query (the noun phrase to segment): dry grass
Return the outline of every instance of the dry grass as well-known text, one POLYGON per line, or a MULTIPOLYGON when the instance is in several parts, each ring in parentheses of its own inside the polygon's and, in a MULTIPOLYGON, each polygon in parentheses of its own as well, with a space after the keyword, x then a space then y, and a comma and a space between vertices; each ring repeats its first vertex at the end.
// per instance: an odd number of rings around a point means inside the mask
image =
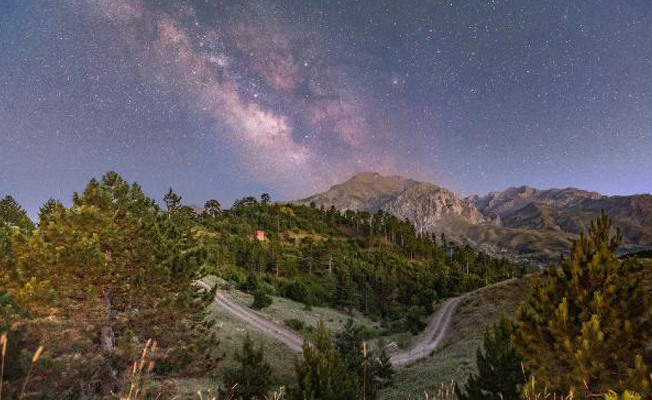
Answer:
MULTIPOLYGON (((23 382, 20 393, 18 399, 23 399, 35 366, 37 363, 44 350, 44 346, 40 345, 34 353, 32 357, 28 372, 23 382)), ((7 354, 8 338, 7 333, 3 333, 0 337, 1 358, 0 363, 0 400, 2 399, 4 379, 4 371, 6 355, 7 354)))

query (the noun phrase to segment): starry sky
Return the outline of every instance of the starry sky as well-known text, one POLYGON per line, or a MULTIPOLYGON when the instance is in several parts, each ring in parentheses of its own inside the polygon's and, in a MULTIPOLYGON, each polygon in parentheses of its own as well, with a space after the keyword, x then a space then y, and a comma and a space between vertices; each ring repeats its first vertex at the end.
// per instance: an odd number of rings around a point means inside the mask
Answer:
POLYGON ((363 171, 400 174, 436 183, 463 194, 482 193, 522 184, 544 188, 573 186, 613 194, 652 192, 652 3, 648 0, 575 0, 571 1, 479 0, 367 0, 260 0, 1 0, 0 5, 0 197, 10 193, 33 214, 49 196, 66 201, 90 179, 113 169, 130 181, 139 181, 150 195, 160 199, 170 185, 192 205, 215 197, 228 207, 238 197, 269 192, 275 200, 304 197, 363 171))

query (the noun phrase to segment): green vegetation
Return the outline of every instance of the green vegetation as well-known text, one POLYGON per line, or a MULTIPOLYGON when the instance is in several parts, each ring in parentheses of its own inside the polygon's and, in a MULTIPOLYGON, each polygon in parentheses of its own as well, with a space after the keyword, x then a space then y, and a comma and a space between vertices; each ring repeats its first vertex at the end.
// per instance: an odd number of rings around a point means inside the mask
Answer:
MULTIPOLYGON (((405 347, 425 327, 424 320, 442 299, 462 294, 525 273, 526 268, 426 234, 418 234, 411 224, 380 211, 375 214, 272 203, 269 195, 243 198, 226 210, 215 200, 209 200, 200 214, 182 203, 182 198, 170 188, 163 200, 163 209, 145 195, 137 184, 129 184, 115 173, 108 173, 100 181, 92 180, 82 194, 75 194, 70 208, 51 198, 39 211, 39 225, 34 225, 10 196, 0 203, 0 273, 2 330, 9 332, 10 354, 18 355, 8 364, 4 392, 15 395, 32 352, 42 344, 46 349, 34 371, 31 387, 35 393, 90 397, 118 393, 130 383, 129 372, 143 347, 148 349, 148 385, 162 388, 162 382, 177 382, 179 387, 237 385, 233 394, 241 398, 261 398, 271 386, 290 384, 289 397, 340 398, 395 398, 439 387, 443 380, 460 379, 473 370, 473 352, 482 339, 479 327, 488 325, 517 304, 522 291, 503 293, 498 301, 476 304, 485 294, 482 290, 462 304, 453 318, 454 337, 450 337, 436 357, 404 370, 393 372, 385 343, 370 343, 383 335, 405 347), (312 345, 296 363, 295 377, 288 370, 291 356, 283 346, 254 332, 247 336, 247 327, 213 306, 206 308, 214 293, 200 294, 194 282, 208 274, 219 278, 223 288, 238 288, 229 295, 312 338, 312 345)), ((487 287, 486 293, 498 293, 503 285, 487 287)))
POLYGON ((237 367, 227 369, 225 373, 225 395, 232 395, 232 398, 245 400, 254 399, 258 399, 263 400, 272 387, 272 368, 265 360, 262 346, 254 349, 254 344, 250 336, 247 335, 242 347, 242 351, 235 355, 236 362, 238 363, 237 367))
MULTIPOLYGON (((44 394, 55 394, 75 397, 98 393, 107 396, 121 388, 125 379, 123 372, 130 368, 139 350, 148 339, 155 338, 157 342, 156 373, 162 376, 196 373, 210 374, 219 359, 216 339, 204 321, 203 312, 208 298, 199 297, 193 283, 199 276, 202 258, 198 243, 191 230, 193 223, 185 209, 178 207, 162 212, 154 201, 145 196, 138 185, 125 183, 116 173, 109 173, 100 181, 92 180, 81 195, 75 194, 71 208, 55 207, 33 232, 15 230, 12 240, 12 256, 4 258, 0 271, 0 285, 26 313, 9 315, 9 324, 21 327, 28 343, 41 343, 48 346, 42 357, 43 368, 35 371, 32 387, 44 394)), ((8 381, 7 391, 17 390, 18 382, 8 381)))
POLYGON ((260 310, 272 304, 272 298, 262 289, 257 289, 254 293, 254 299, 251 308, 256 310, 260 310))
MULTIPOLYGON (((327 210, 314 207, 274 204, 267 199, 259 201, 251 196, 236 202, 230 210, 222 210, 213 200, 207 203, 208 208, 197 219, 197 234, 201 239, 206 255, 206 271, 229 281, 245 292, 254 293, 258 285, 265 285, 269 294, 275 294, 304 303, 307 307, 328 306, 347 311, 357 310, 381 322, 385 328, 397 331, 403 330, 405 326, 401 321, 413 305, 419 306, 411 310, 410 317, 423 317, 432 313, 432 303, 439 299, 463 293, 523 272, 523 268, 502 259, 491 258, 468 247, 450 247, 449 243, 440 244, 433 235, 418 235, 411 224, 397 219, 381 211, 373 215, 366 212, 339 212, 333 208, 327 210), (256 240, 256 233, 259 229, 265 232, 265 240, 256 240)), ((419 318, 413 318, 409 327, 417 332, 421 326, 413 324, 419 318)))
POLYGON ((295 371, 297 379, 297 384, 290 389, 289 396, 290 400, 318 399, 329 400, 339 400, 359 398, 360 387, 358 385, 357 376, 349 374, 338 350, 332 342, 329 333, 321 322, 317 327, 310 343, 304 342, 302 357, 295 360, 295 371))
MULTIPOLYGON (((482 347, 484 337, 483 332, 504 317, 513 316, 519 305, 527 295, 536 279, 535 275, 528 275, 522 278, 510 280, 477 290, 465 297, 453 315, 446 339, 432 357, 426 358, 414 365, 396 372, 394 385, 382 391, 379 398, 389 400, 422 399, 425 391, 431 399, 437 397, 440 391, 452 390, 451 382, 463 385, 469 375, 477 373, 476 358, 477 349, 482 347)), ((419 338, 408 334, 409 340, 419 340, 419 338)), ((410 346, 410 341, 403 346, 410 346)))
POLYGON ((615 256, 621 239, 619 231, 612 235, 611 222, 604 214, 591 227, 588 236, 581 235, 579 240, 574 243, 570 258, 562 261, 560 270, 550 268, 545 277, 538 281, 531 295, 520 308, 516 318, 519 328, 515 338, 528 370, 546 387, 553 392, 564 393, 571 389, 578 398, 590 398, 611 389, 621 391, 628 389, 637 391, 645 396, 651 393, 649 369, 643 356, 652 339, 649 311, 650 297, 640 280, 634 273, 639 264, 635 262, 623 262, 615 256))
POLYGON ((34 225, 23 208, 17 203, 13 197, 8 195, 0 201, 0 225, 5 226, 11 226, 27 232, 34 229, 34 225))
POLYGON ((524 384, 526 380, 522 366, 522 358, 512 343, 512 338, 517 328, 511 320, 503 318, 491 328, 485 331, 482 349, 478 349, 476 359, 478 373, 471 375, 463 389, 459 390, 458 395, 459 400, 521 400, 519 386, 524 384))
MULTIPOLYGON (((362 386, 363 391, 362 396, 367 399, 376 399, 379 390, 390 385, 393 380, 394 371, 392 366, 389 362, 389 357, 386 352, 382 350, 377 354, 366 346, 365 339, 365 332, 362 326, 356 326, 351 318, 349 319, 343 330, 337 333, 334 340, 335 345, 341 356, 346 369, 350 376, 355 376, 358 383, 357 387, 362 386)), ((357 397, 361 397, 359 392, 357 397)))

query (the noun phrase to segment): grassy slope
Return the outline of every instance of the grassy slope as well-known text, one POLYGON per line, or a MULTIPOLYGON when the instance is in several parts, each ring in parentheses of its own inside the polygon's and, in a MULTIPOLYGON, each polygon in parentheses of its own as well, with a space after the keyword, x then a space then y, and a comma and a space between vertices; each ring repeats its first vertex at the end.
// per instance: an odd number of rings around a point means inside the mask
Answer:
MULTIPOLYGON (((225 357, 216 375, 221 375, 222 369, 234 366, 234 355, 240 348, 248 332, 257 346, 263 345, 266 359, 272 366, 275 376, 275 387, 289 384, 294 376, 293 362, 295 354, 283 344, 251 329, 248 324, 233 317, 230 313, 215 305, 211 305, 209 317, 215 319, 215 327, 220 343, 220 349, 225 353, 225 357)), ((314 327, 322 319, 329 331, 334 332, 341 330, 349 317, 347 314, 330 308, 314 307, 310 310, 306 310, 304 305, 285 298, 273 297, 273 304, 259 312, 282 324, 287 319, 296 318, 314 327)), ((183 395, 192 394, 198 390, 216 386, 220 382, 208 379, 198 380, 183 379, 176 382, 179 394, 183 395)), ((228 295, 247 307, 253 302, 252 296, 237 290, 229 290, 228 295)), ((365 326, 370 328, 377 327, 375 323, 356 312, 353 316, 356 324, 365 326)))
POLYGON ((424 391, 432 394, 443 385, 450 385, 451 381, 463 382, 469 374, 475 370, 475 359, 476 349, 481 345, 484 328, 500 318, 500 316, 513 313, 533 282, 532 276, 517 280, 512 280, 486 288, 480 289, 468 295, 455 313, 445 341, 442 346, 433 356, 397 373, 395 385, 381 393, 381 399, 423 399, 424 391))

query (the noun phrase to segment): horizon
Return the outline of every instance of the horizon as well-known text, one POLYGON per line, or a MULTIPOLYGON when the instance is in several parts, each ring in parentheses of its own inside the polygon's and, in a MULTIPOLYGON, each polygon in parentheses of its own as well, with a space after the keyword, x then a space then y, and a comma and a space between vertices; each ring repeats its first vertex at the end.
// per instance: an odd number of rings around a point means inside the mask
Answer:
MULTIPOLYGON (((647 192, 624 194, 611 194, 599 192, 585 188, 571 187, 555 187, 545 188, 526 185, 512 185, 499 190, 494 190, 484 193, 474 193, 468 194, 457 192, 440 185, 435 182, 423 181, 399 174, 383 174, 373 171, 362 171, 348 177, 339 182, 329 186, 322 190, 311 193, 305 196, 293 198, 275 198, 272 193, 265 192, 255 193, 243 193, 230 200, 224 201, 218 196, 209 197, 195 201, 188 201, 186 194, 179 192, 173 187, 168 187, 158 195, 150 193, 144 185, 140 182, 131 180, 127 177, 119 173, 118 174, 129 183, 136 183, 142 186, 146 195, 154 200, 161 206, 164 194, 171 188, 182 198, 182 204, 195 208, 203 208, 206 201, 213 199, 217 200, 226 209, 231 208, 234 202, 245 197, 250 196, 258 198, 264 193, 270 194, 273 202, 290 202, 299 200, 303 200, 311 196, 325 192, 331 189, 335 186, 346 182, 362 174, 378 174, 382 177, 398 177, 417 180, 418 182, 434 184, 435 185, 451 191, 456 195, 465 198, 476 196, 483 197, 491 194, 495 192, 503 192, 510 189, 516 189, 526 187, 543 191, 572 189, 591 192, 610 197, 619 196, 652 195, 652 193, 647 192)), ((7 196, 12 196, 26 211, 29 217, 34 221, 38 221, 38 210, 49 198, 53 198, 62 202, 67 206, 71 206, 73 194, 83 192, 86 185, 92 179, 101 179, 103 175, 91 177, 79 188, 70 192, 66 198, 59 198, 52 196, 45 197, 42 202, 32 207, 25 206, 16 195, 8 192, 4 193, 0 190, 0 198, 7 196)))

